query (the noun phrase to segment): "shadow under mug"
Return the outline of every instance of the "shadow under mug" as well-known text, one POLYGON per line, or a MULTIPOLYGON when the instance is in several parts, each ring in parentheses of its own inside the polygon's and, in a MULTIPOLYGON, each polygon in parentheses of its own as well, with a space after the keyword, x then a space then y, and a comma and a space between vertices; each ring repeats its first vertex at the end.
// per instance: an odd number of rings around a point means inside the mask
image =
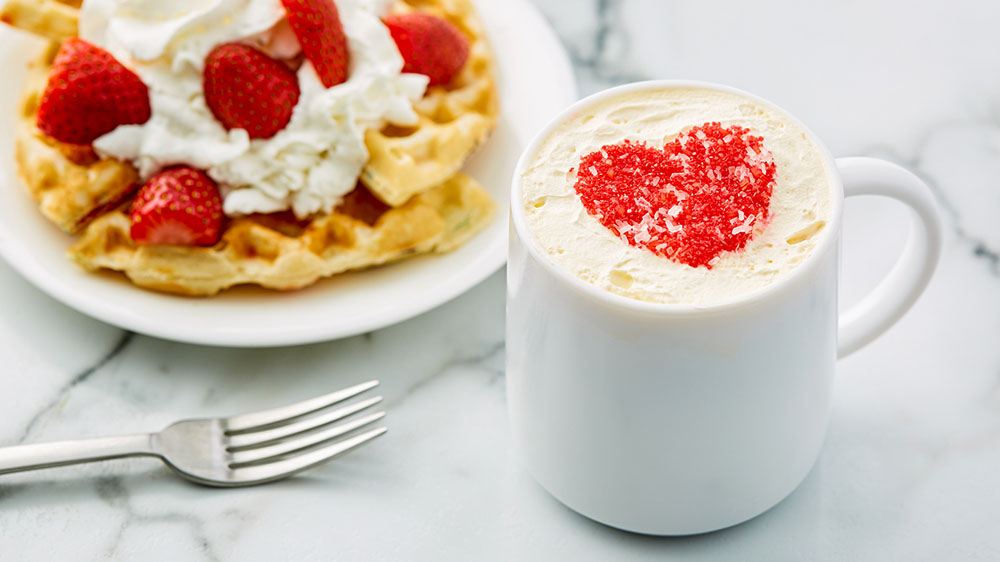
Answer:
POLYGON ((914 174, 889 162, 868 158, 833 158, 821 142, 802 125, 825 158, 834 194, 827 229, 811 256, 784 278, 739 300, 706 307, 641 302, 596 288, 550 261, 528 228, 522 201, 520 177, 541 143, 559 123, 592 104, 629 92, 679 87, 707 88, 734 93, 787 114, 769 102, 729 87, 690 81, 649 81, 617 87, 583 99, 555 118, 525 150, 513 175, 507 297, 507 397, 514 445, 528 470, 543 487, 574 511, 611 526, 645 534, 676 535, 703 533, 731 526, 763 513, 791 493, 807 475, 819 455, 829 418, 834 362, 868 344, 903 315, 929 282, 941 252, 941 228, 932 193, 914 174), (864 299, 838 318, 837 296, 843 196, 874 195, 893 198, 912 208, 912 224, 904 252, 886 278, 864 299))

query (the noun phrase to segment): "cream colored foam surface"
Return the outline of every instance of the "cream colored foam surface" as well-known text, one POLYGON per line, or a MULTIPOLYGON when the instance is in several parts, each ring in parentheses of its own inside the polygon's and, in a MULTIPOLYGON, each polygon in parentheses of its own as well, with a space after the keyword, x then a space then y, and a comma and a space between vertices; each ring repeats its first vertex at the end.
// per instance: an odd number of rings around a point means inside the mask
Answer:
POLYGON ((524 209, 530 230, 553 262, 599 288, 639 300, 664 303, 706 305, 732 300, 764 287, 789 274, 809 257, 826 230, 832 206, 831 176, 822 154, 799 125, 785 114, 738 95, 709 89, 672 88, 625 93, 599 102, 558 125, 542 143, 521 178, 524 209), (616 236, 585 210, 574 189, 579 158, 606 145, 629 139, 660 147, 686 128, 712 121, 721 122, 723 126, 738 124, 763 137, 766 147, 773 153, 777 170, 768 223, 758 228, 744 251, 724 253, 711 269, 677 263, 641 247, 634 247, 616 236))

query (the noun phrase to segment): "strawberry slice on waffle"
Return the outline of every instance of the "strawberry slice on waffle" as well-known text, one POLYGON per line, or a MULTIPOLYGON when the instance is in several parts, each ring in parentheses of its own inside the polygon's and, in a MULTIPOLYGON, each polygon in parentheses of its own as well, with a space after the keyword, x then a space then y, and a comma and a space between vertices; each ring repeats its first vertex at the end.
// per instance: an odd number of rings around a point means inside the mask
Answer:
POLYGON ((347 78, 349 56, 346 36, 342 26, 337 8, 332 0, 282 0, 289 23, 301 46, 303 53, 313 66, 324 86, 328 88, 344 82, 347 78))
POLYGON ((228 129, 241 128, 247 130, 251 139, 265 139, 273 136, 288 125, 300 96, 300 91, 296 75, 284 64, 249 46, 237 43, 227 43, 219 46, 212 50, 206 59, 203 78, 203 85, 206 104, 218 120, 228 129))
POLYGON ((216 184, 202 171, 186 166, 178 166, 164 170, 150 178, 140 189, 131 205, 130 214, 131 225, 130 236, 138 244, 192 245, 199 246, 213 245, 219 240, 222 224, 222 202, 216 184))
POLYGON ((74 37, 64 40, 54 60, 47 86, 42 94, 37 113, 37 125, 42 132, 61 142, 86 145, 121 125, 145 123, 151 116, 148 88, 136 74, 124 66, 106 51, 84 40, 74 37))
POLYGON ((469 56, 470 49, 468 41, 458 28, 446 20, 427 13, 413 12, 387 16, 384 21, 404 60, 403 72, 423 74, 430 78, 429 86, 447 85, 461 71, 469 56))

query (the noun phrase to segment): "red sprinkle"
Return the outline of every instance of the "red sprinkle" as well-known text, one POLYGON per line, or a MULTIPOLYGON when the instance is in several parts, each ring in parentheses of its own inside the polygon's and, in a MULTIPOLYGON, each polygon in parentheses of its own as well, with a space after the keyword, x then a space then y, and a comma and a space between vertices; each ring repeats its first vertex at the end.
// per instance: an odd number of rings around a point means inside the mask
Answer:
POLYGON ((774 186, 776 169, 772 154, 764 145, 762 137, 752 135, 749 129, 736 125, 723 128, 720 123, 712 122, 693 127, 659 149, 631 141, 606 146, 580 159, 575 187, 587 211, 615 234, 631 245, 645 248, 668 259, 694 267, 702 266, 711 269, 720 253, 741 251, 769 219, 769 205, 774 186))

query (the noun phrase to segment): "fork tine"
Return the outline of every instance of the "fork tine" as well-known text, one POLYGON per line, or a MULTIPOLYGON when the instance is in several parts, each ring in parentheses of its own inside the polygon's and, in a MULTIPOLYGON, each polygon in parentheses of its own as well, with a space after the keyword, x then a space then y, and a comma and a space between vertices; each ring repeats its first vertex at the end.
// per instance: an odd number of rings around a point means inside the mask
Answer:
POLYGON ((353 397, 379 385, 378 379, 353 386, 349 388, 282 407, 256 412, 232 416, 224 420, 224 425, 227 433, 237 433, 265 429, 280 424, 333 405, 353 397))
POLYGON ((230 467, 235 468, 239 465, 269 460, 314 446, 340 436, 384 418, 386 412, 380 412, 345 423, 334 426, 324 431, 308 434, 300 438, 269 446, 232 453, 230 467))
POLYGON ((333 458, 382 435, 388 430, 384 426, 337 442, 317 450, 290 458, 270 463, 232 469, 230 478, 243 484, 261 483, 281 479, 310 468, 333 458))
POLYGON ((258 447, 272 444, 290 437, 322 427, 361 411, 381 402, 383 397, 379 396, 361 401, 324 414, 307 418, 303 420, 274 428, 228 436, 227 441, 227 448, 231 451, 240 449, 258 447))

